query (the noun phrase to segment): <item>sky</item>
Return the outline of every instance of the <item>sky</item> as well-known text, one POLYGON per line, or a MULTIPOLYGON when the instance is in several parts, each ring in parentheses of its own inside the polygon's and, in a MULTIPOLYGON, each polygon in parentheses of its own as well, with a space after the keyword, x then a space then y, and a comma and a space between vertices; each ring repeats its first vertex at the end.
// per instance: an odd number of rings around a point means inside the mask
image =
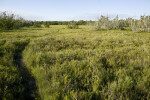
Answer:
POLYGON ((80 20, 96 20, 102 15, 113 17, 117 15, 121 18, 125 18, 130 17, 138 18, 142 15, 150 15, 150 0, 0 0, 0 10, 1 12, 6 11, 12 13, 14 13, 28 20, 50 21, 61 21, 80 20))

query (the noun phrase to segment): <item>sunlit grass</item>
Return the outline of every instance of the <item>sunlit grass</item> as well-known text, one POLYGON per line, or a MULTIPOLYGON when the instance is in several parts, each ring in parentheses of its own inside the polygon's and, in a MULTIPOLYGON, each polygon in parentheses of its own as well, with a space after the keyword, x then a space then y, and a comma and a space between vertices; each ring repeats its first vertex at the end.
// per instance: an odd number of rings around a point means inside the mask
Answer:
MULTIPOLYGON (((20 41, 25 40, 30 40, 30 42, 25 48, 23 52, 23 59, 25 63, 28 68, 32 73, 36 80, 41 98, 45 100, 54 99, 58 100, 63 99, 92 99, 90 100, 97 99, 146 99, 150 98, 150 61, 149 63, 150 55, 149 56, 150 48, 150 34, 145 32, 146 33, 134 33, 128 30, 114 30, 96 31, 90 28, 90 26, 79 26, 79 29, 68 29, 67 26, 56 25, 51 25, 50 28, 24 28, 19 30, 15 30, 8 32, 0 32, 0 45, 7 41, 11 45, 16 40, 20 41)), ((7 53, 3 53, 4 45, 1 45, 0 54, 10 56, 12 55, 7 53)), ((3 56, 0 59, 5 59, 3 56)))

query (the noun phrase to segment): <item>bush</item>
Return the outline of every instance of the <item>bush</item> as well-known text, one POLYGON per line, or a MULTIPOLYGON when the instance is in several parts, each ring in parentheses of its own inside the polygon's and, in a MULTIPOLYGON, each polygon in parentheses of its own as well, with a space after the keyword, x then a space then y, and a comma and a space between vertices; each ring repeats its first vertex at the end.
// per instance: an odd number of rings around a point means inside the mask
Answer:
POLYGON ((31 26, 32 25, 31 21, 27 21, 20 17, 15 16, 14 14, 10 14, 6 12, 2 12, 1 14, 0 12, 0 29, 3 30, 7 30, 18 29, 25 26, 31 26))
POLYGON ((150 32, 149 28, 150 30, 150 16, 141 16, 140 20, 131 19, 129 20, 130 24, 130 27, 133 32, 150 32))
POLYGON ((124 20, 122 19, 119 20, 118 16, 115 17, 117 18, 111 19, 109 17, 101 16, 99 20, 95 22, 95 26, 96 30, 101 30, 99 31, 104 30, 110 30, 114 29, 116 30, 118 29, 125 30, 124 26, 125 27, 130 27, 130 29, 134 32, 150 32, 150 16, 141 16, 140 20, 129 18, 124 20))
POLYGON ((15 24, 14 14, 12 14, 10 15, 5 12, 4 12, 0 14, 0 28, 6 30, 8 30, 13 29, 13 28, 15 24))
POLYGON ((70 29, 78 29, 79 27, 77 22, 73 21, 72 21, 66 26, 70 29))
POLYGON ((101 30, 99 31, 103 30, 107 30, 118 29, 124 29, 122 28, 126 25, 123 23, 124 21, 118 19, 118 16, 115 16, 117 17, 112 20, 108 17, 102 16, 101 16, 99 20, 95 23, 96 27, 96 30, 101 30))
POLYGON ((40 22, 36 21, 35 21, 33 26, 36 28, 41 28, 41 26, 40 22))
POLYGON ((45 28, 49 28, 49 26, 50 26, 48 22, 45 22, 44 25, 45 28))

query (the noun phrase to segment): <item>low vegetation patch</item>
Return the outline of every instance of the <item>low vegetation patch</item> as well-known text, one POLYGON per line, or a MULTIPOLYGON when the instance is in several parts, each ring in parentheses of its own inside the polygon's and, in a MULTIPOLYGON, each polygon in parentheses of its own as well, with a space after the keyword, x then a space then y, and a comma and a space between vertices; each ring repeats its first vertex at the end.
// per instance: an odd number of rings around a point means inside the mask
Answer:
POLYGON ((24 52, 24 60, 27 66, 32 69, 32 73, 36 77, 40 95, 42 99, 92 99, 138 99, 148 99, 150 95, 150 89, 149 87, 150 79, 149 70, 150 72, 149 64, 149 40, 150 36, 146 33, 132 33, 122 34, 121 31, 109 31, 101 33, 90 30, 86 31, 88 29, 82 30, 70 30, 74 33, 67 32, 69 29, 62 29, 60 34, 52 35, 46 37, 42 37, 35 40, 27 46, 24 52))
POLYGON ((53 100, 60 100, 64 99, 69 100, 106 100, 104 99, 113 100, 120 100, 124 99, 135 100, 148 100, 150 97, 150 64, 149 60, 150 56, 149 53, 150 51, 149 16, 145 16, 140 19, 141 20, 129 19, 122 20, 117 17, 113 19, 103 16, 96 22, 92 21, 78 21, 62 22, 52 21, 54 22, 27 21, 16 18, 13 14, 9 15, 5 12, 0 15, 0 30, 10 30, 8 31, 0 31, 0 99, 12 99, 27 100, 32 99, 53 100), (91 25, 93 29, 91 29, 91 25), (19 30, 12 30, 17 29, 19 30))

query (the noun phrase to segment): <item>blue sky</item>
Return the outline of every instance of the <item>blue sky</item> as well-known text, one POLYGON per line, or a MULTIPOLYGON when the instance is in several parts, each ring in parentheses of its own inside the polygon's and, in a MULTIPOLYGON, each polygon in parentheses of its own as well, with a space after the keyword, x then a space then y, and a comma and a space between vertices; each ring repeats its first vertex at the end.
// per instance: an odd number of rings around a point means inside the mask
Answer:
POLYGON ((112 17, 116 15, 119 15, 120 18, 133 17, 137 18, 141 15, 150 15, 150 0, 0 0, 0 11, 6 11, 14 13, 23 17, 26 19, 31 20, 47 20, 52 21, 56 20, 59 21, 78 20, 95 20, 101 15, 109 16, 112 17))

